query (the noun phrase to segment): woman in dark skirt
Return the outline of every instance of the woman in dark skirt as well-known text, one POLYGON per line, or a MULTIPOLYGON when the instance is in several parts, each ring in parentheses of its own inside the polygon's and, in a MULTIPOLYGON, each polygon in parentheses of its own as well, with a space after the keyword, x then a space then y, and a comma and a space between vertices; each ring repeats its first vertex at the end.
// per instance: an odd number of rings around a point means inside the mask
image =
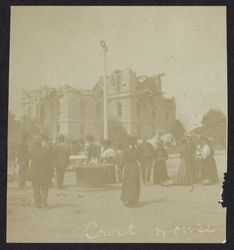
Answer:
POLYGON ((127 206, 134 206, 134 204, 136 204, 139 199, 140 191, 140 174, 139 157, 139 153, 136 144, 137 144, 137 140, 133 137, 129 137, 129 144, 128 148, 124 151, 124 157, 125 165, 123 171, 123 181, 121 197, 122 202, 127 206))
POLYGON ((202 183, 206 185, 209 184, 214 184, 218 182, 219 180, 218 173, 214 156, 215 153, 211 145, 210 144, 209 139, 206 137, 201 137, 201 151, 202 159, 201 163, 202 163, 201 175, 202 183))

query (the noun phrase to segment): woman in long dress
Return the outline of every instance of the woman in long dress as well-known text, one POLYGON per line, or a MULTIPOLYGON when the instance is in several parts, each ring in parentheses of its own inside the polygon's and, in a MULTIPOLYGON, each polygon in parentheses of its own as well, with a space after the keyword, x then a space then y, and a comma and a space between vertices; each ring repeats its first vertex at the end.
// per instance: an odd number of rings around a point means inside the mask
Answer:
POLYGON ((213 184, 217 183, 219 179, 217 170, 216 163, 214 156, 214 151, 210 144, 209 139, 205 137, 201 137, 201 154, 202 158, 201 163, 202 167, 201 171, 201 175, 202 183, 205 184, 213 184))
POLYGON ((136 145, 137 141, 134 137, 130 137, 129 140, 129 144, 128 148, 124 151, 124 157, 125 165, 123 171, 123 183, 122 188, 121 199, 124 204, 128 206, 134 206, 134 204, 136 204, 139 199, 140 191, 140 174, 139 157, 139 153, 136 145))
POLYGON ((181 185, 191 185, 195 184, 197 180, 196 176, 195 161, 195 155, 193 151, 193 148, 191 144, 188 140, 189 139, 183 139, 182 142, 180 156, 181 160, 178 172, 176 176, 175 177, 174 184, 181 185))

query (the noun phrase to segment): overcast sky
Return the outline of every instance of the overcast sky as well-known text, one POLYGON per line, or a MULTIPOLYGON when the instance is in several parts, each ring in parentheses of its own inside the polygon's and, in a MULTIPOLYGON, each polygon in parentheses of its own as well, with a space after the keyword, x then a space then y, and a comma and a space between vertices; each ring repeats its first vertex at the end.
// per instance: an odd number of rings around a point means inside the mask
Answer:
POLYGON ((109 49, 108 56, 108 72, 111 73, 115 69, 131 68, 139 75, 145 74, 150 75, 166 73, 162 80, 162 87, 167 97, 175 96, 177 105, 177 117, 183 121, 187 128, 198 126, 202 116, 209 108, 219 108, 226 113, 227 102, 226 43, 226 7, 220 7, 11 7, 10 61, 10 109, 17 113, 19 112, 19 95, 22 88, 30 89, 39 87, 41 85, 57 86, 66 84, 80 88, 90 88, 96 83, 103 70, 103 60, 99 40, 105 40, 109 49))

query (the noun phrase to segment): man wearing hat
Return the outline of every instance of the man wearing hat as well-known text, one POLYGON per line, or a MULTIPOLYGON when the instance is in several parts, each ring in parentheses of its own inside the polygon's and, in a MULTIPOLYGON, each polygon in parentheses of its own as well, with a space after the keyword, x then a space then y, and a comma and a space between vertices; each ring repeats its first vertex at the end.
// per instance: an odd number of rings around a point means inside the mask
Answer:
POLYGON ((39 208, 46 207, 48 206, 47 201, 49 185, 51 180, 52 174, 52 166, 50 163, 50 152, 48 148, 42 146, 42 144, 43 138, 38 135, 33 138, 32 144, 29 150, 29 157, 31 161, 30 176, 32 181, 33 193, 36 207, 39 208))

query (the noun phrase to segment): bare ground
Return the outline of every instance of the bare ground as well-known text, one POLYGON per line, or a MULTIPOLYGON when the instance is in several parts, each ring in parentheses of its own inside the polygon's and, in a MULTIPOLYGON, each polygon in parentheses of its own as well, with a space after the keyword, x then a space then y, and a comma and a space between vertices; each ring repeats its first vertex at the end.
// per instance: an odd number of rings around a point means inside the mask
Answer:
MULTIPOLYGON (((209 186, 204 186, 198 183, 193 189, 191 185, 186 187, 174 186, 146 186, 142 187, 140 200, 136 208, 130 208, 123 206, 120 200, 121 185, 117 184, 107 188, 98 189, 77 187, 75 184, 75 177, 74 173, 67 173, 65 179, 66 189, 62 192, 58 192, 54 186, 50 191, 49 196, 49 209, 36 209, 33 204, 31 183, 27 183, 27 190, 18 190, 16 181, 8 183, 7 224, 7 242, 69 242, 73 243, 86 242, 182 242, 197 242, 206 243, 210 242, 221 243, 226 239, 226 210, 218 203, 222 189, 222 180, 224 171, 226 171, 226 159, 224 154, 217 154, 216 158, 220 179, 220 184, 209 186)), ((168 171, 171 176, 176 172, 179 163, 179 159, 170 159, 168 162, 168 171)))

